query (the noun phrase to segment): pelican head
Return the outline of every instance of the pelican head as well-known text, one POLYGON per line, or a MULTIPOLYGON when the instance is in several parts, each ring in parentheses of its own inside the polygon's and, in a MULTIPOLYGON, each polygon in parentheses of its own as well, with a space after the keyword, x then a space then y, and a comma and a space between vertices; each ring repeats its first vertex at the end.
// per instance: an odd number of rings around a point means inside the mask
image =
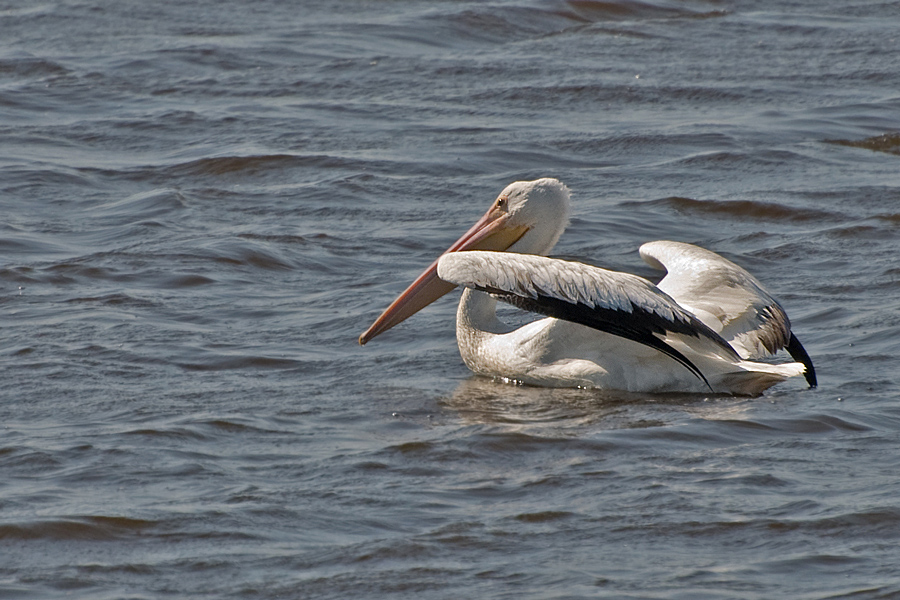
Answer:
POLYGON ((570 205, 570 190, 558 180, 551 178, 544 178, 533 181, 514 182, 506 187, 494 203, 499 203, 506 197, 510 222, 516 226, 528 228, 526 233, 514 243, 506 248, 496 248, 520 253, 546 255, 551 251, 568 224, 570 205))
MULTIPOLYGON (((487 212, 445 252, 476 250, 510 251, 527 254, 547 254, 555 245, 568 223, 569 213, 569 189, 563 184, 554 178, 544 178, 532 181, 519 181, 508 185, 492 203, 487 212)), ((452 290, 455 286, 440 279, 437 274, 437 259, 378 317, 378 319, 359 337, 359 343, 363 345, 378 335, 403 321, 452 290)))

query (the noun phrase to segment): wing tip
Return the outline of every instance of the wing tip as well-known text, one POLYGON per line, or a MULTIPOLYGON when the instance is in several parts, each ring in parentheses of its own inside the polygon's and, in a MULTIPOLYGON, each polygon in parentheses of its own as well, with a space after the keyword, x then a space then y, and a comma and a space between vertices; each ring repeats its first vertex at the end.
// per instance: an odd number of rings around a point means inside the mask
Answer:
POLYGON ((789 341, 785 348, 794 360, 804 365, 805 369, 804 376, 808 384, 810 389, 817 387, 817 378, 815 368, 811 358, 798 338, 791 332, 789 341))

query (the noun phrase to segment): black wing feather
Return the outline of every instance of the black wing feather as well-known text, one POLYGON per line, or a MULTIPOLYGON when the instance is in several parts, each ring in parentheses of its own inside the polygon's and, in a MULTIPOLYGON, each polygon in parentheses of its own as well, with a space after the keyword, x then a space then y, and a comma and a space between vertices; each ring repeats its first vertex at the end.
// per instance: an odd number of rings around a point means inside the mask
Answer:
POLYGON ((576 323, 649 346, 667 355, 683 365, 711 389, 709 382, 697 366, 680 352, 653 334, 664 335, 666 331, 698 335, 696 331, 685 327, 673 327, 672 323, 655 314, 635 306, 630 314, 621 310, 598 307, 592 307, 579 303, 573 303, 548 296, 539 295, 535 298, 529 298, 494 290, 484 289, 500 300, 524 310, 576 323))
POLYGON ((817 379, 815 369, 812 360, 799 340, 792 332, 789 341, 785 348, 794 360, 801 363, 805 366, 805 371, 804 376, 810 388, 817 388, 817 379))

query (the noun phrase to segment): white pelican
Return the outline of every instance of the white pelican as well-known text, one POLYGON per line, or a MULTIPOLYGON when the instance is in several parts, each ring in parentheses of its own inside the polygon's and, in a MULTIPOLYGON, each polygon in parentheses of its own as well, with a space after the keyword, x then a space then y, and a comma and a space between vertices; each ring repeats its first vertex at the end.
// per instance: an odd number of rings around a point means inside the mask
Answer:
POLYGON ((754 395, 789 377, 804 375, 810 387, 817 385, 813 363, 793 332, 784 309, 750 273, 713 252, 685 243, 658 241, 641 245, 640 254, 648 264, 668 272, 658 285, 634 275, 547 257, 568 223, 569 189, 556 179, 546 178, 511 184, 505 188, 484 216, 413 282, 358 339, 361 345, 406 319, 459 285, 465 286, 457 312, 457 340, 464 363, 475 373, 532 385, 558 387, 585 387, 645 392, 706 392, 754 395), (497 299, 548 317, 514 329, 498 319, 496 313, 497 299), (771 355, 785 348, 796 362, 773 364, 754 361, 771 355))

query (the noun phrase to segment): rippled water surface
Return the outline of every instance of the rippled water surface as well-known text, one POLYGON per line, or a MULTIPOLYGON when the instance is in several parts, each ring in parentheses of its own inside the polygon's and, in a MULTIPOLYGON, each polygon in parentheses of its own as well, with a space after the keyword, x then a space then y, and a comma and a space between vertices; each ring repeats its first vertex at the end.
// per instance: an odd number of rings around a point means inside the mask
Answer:
POLYGON ((0 1, 0 598, 900 598, 900 360, 900 2, 677 1, 311 2, 0 1), (406 284, 473 222, 507 182, 557 176, 573 190, 574 216, 555 253, 654 278, 636 254, 645 240, 672 239, 701 244, 747 267, 781 299, 819 371, 818 390, 791 380, 758 398, 656 396, 515 386, 471 376, 455 350, 454 294, 361 349, 355 339, 406 284))

